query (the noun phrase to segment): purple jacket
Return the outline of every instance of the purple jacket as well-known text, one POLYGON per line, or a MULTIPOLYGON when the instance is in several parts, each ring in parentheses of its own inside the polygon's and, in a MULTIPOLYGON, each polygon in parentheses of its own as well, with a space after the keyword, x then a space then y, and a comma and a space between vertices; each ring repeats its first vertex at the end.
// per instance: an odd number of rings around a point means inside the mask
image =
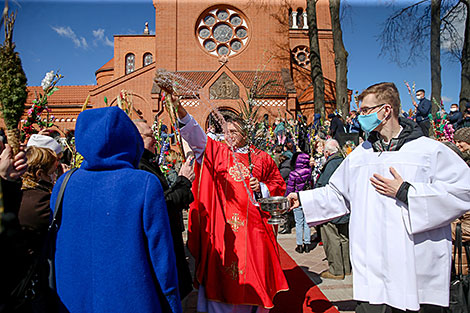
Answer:
POLYGON ((303 190, 308 180, 311 180, 312 169, 309 165, 310 158, 308 154, 304 153, 297 153, 293 155, 292 161, 295 165, 294 169, 289 175, 286 191, 286 195, 292 192, 297 192, 303 190))

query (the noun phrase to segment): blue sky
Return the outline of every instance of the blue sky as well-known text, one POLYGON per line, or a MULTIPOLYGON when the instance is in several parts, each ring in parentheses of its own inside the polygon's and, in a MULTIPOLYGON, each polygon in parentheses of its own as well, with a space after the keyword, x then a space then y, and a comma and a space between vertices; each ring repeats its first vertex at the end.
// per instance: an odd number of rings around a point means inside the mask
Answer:
MULTIPOLYGON (((65 76, 60 84, 71 85, 96 84, 94 72, 113 57, 113 35, 128 34, 139 34, 143 32, 145 22, 149 22, 149 28, 154 34, 155 26, 155 11, 151 0, 135 0, 131 2, 118 0, 84 1, 73 2, 66 0, 51 2, 31 0, 17 2, 9 1, 11 8, 18 11, 14 34, 16 49, 20 54, 28 80, 28 85, 39 85, 46 72, 57 69, 65 76)), ((354 91, 360 91, 372 84, 383 81, 393 81, 399 89, 404 110, 411 108, 411 101, 403 81, 415 82, 417 88, 424 88, 428 97, 431 89, 429 55, 424 56, 421 61, 411 66, 402 67, 390 62, 387 57, 379 57, 380 47, 377 36, 386 17, 396 10, 397 6, 404 5, 403 1, 393 1, 395 7, 385 6, 391 1, 379 0, 347 0, 348 5, 342 27, 344 44, 349 54, 348 87, 354 91)), ((460 63, 450 61, 444 55, 441 60, 442 72, 442 95, 446 109, 453 103, 457 102, 460 90, 460 63)))

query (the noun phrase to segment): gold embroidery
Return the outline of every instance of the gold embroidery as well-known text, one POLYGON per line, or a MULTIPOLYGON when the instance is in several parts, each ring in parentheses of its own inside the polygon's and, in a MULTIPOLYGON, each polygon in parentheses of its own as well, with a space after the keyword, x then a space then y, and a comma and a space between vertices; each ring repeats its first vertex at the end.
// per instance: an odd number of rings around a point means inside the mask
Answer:
POLYGON ((236 182, 241 182, 245 179, 250 177, 250 174, 249 169, 243 164, 241 163, 240 162, 238 167, 235 163, 229 170, 229 173, 236 182))
POLYGON ((239 228, 245 225, 244 221, 241 219, 240 218, 238 213, 234 213, 232 217, 227 221, 231 226, 231 227, 234 232, 238 232, 239 228))
POLYGON ((225 273, 226 271, 233 280, 234 280, 238 279, 239 275, 243 275, 244 273, 244 271, 239 269, 236 263, 237 262, 232 262, 232 264, 230 266, 226 267, 224 267, 225 273))

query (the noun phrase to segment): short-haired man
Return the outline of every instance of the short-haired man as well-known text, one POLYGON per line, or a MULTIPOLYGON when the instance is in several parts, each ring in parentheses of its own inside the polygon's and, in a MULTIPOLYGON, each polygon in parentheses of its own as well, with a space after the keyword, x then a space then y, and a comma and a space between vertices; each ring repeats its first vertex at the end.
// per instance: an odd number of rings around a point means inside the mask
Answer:
POLYGON ((370 133, 368 140, 351 152, 331 177, 328 185, 309 191, 303 191, 288 196, 293 206, 302 205, 308 223, 318 223, 327 221, 350 212, 350 247, 353 276, 354 299, 358 301, 357 312, 383 312, 389 307, 398 310, 419 310, 423 304, 436 306, 440 309, 449 305, 449 282, 451 263, 451 240, 450 223, 469 209, 470 193, 470 170, 460 157, 440 142, 424 137, 419 127, 413 121, 399 117, 400 101, 398 90, 393 83, 379 83, 364 90, 359 97, 361 104, 359 121, 363 130, 370 133))
POLYGON ((470 103, 467 103, 464 111, 463 112, 463 117, 461 122, 459 123, 458 128, 466 127, 470 127, 470 103))
POLYGON ((431 101, 425 98, 425 93, 424 89, 419 89, 416 93, 416 99, 420 101, 417 103, 412 97, 412 102, 416 109, 416 121, 421 128, 424 135, 428 138, 429 134, 430 125, 429 115, 431 112, 432 105, 431 101))
POLYGON ((177 178, 174 184, 170 186, 164 175, 161 171, 158 163, 157 156, 154 154, 156 141, 152 130, 144 119, 133 120, 143 140, 144 146, 144 151, 140 160, 138 168, 154 174, 159 180, 162 186, 165 198, 167 208, 177 267, 180 298, 183 299, 192 291, 192 278, 186 258, 182 234, 184 227, 182 216, 182 209, 189 209, 189 205, 194 199, 191 189, 195 175, 192 164, 190 165, 191 159, 189 159, 182 165, 177 178))
POLYGON ((451 104, 450 111, 447 116, 447 119, 452 126, 453 126, 454 130, 456 130, 459 128, 463 118, 463 116, 462 112, 460 112, 458 104, 454 104, 451 104))
POLYGON ((254 204, 253 196, 282 196, 285 191, 285 184, 274 161, 267 153, 247 144, 245 134, 239 130, 245 126, 239 118, 227 119, 225 137, 226 141, 230 143, 231 147, 224 143, 215 141, 208 137, 194 119, 186 111, 183 106, 178 107, 179 122, 186 125, 180 129, 182 137, 188 142, 196 157, 195 167, 196 175, 193 191, 195 198, 190 210, 188 232, 188 247, 196 261, 196 281, 199 286, 198 311, 211 313, 218 312, 263 313, 273 307, 273 298, 279 292, 289 288, 281 267, 273 227, 267 223, 267 214, 254 204))
MULTIPOLYGON (((348 214, 326 222, 320 226, 320 230, 325 252, 329 267, 330 268, 319 275, 323 278, 332 279, 344 279, 345 275, 351 275, 351 269, 349 251, 349 237, 348 232, 349 218, 348 214)), ((327 185, 332 175, 344 159, 340 151, 340 147, 338 141, 330 139, 325 142, 323 153, 326 161, 322 167, 321 172, 316 183, 315 188, 323 187, 327 185)))

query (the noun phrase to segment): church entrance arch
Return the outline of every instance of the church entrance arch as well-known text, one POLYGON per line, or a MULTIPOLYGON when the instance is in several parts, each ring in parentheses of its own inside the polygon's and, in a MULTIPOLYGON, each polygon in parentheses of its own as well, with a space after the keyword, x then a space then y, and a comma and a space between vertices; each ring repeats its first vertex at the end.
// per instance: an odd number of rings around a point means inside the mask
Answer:
MULTIPOLYGON (((215 128, 215 132, 219 134, 219 133, 223 133, 222 125, 220 125, 213 113, 212 111, 208 116, 205 123, 205 129, 207 130, 210 126, 214 126, 215 128)), ((226 119, 228 118, 226 117, 234 117, 239 116, 240 113, 235 110, 235 109, 228 107, 219 107, 218 110, 221 115, 226 119)))

